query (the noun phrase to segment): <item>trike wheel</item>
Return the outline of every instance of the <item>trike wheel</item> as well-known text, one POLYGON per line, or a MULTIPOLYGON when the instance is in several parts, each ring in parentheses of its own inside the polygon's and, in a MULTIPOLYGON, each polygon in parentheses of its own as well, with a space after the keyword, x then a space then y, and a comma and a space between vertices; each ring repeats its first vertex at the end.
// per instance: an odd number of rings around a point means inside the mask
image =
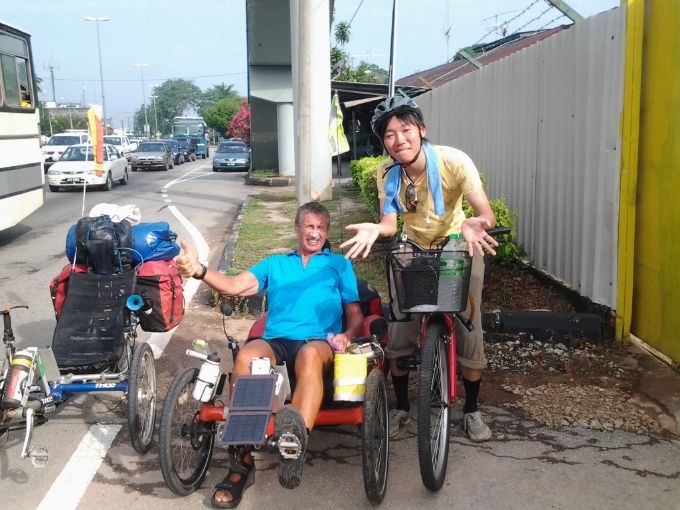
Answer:
POLYGON ((437 491, 442 487, 445 477, 447 464, 449 444, 449 371, 445 341, 445 326, 439 323, 431 323, 427 328, 421 354, 420 379, 420 394, 418 400, 418 451, 421 476, 423 483, 428 490, 437 491))
POLYGON ((363 407, 362 436, 362 461, 364 485, 367 497, 372 504, 379 504, 383 499, 386 492, 389 458, 389 434, 388 409, 385 376, 381 370, 373 369, 367 378, 363 407))
POLYGON ((146 453, 151 446, 156 416, 157 391, 154 356, 151 347, 146 343, 140 343, 135 348, 128 380, 128 422, 131 441, 134 448, 138 453, 146 453))
POLYGON ((195 368, 189 368, 180 373, 173 381, 165 399, 161 416, 159 436, 159 454, 161 469, 165 482, 173 493, 184 497, 198 489, 206 476, 213 449, 214 437, 214 423, 201 422, 198 417, 202 403, 192 398, 192 393, 199 371, 195 368))

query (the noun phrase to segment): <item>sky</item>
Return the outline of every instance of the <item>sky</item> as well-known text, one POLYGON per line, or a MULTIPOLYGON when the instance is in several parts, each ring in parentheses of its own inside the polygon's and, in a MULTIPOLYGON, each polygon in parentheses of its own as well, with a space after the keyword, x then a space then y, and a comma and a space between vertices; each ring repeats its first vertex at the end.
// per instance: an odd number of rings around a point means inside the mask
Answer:
MULTIPOLYGON (((23 0, 12 2, 12 9, 3 9, 0 19, 31 33, 36 74, 43 80, 41 100, 53 101, 52 80, 54 76, 54 99, 59 103, 101 103, 101 85, 98 46, 99 41, 107 115, 115 127, 128 124, 145 101, 150 106, 153 87, 171 79, 192 80, 202 91, 219 84, 230 85, 243 96, 247 96, 246 18, 245 0, 201 0, 185 3, 169 0, 23 0), (87 22, 84 17, 109 17, 109 21, 87 22), (149 64, 141 69, 133 64, 149 64)), ((490 42, 502 36, 493 28, 507 21, 508 33, 551 27, 571 22, 543 0, 397 0, 397 21, 395 57, 395 75, 397 79, 445 63, 458 49, 480 42, 490 42)), ((355 67, 362 60, 388 69, 393 0, 335 0, 335 22, 351 22, 350 41, 342 50, 351 55, 355 67)), ((621 0, 567 0, 568 4, 582 16, 589 17, 618 6, 621 0)))

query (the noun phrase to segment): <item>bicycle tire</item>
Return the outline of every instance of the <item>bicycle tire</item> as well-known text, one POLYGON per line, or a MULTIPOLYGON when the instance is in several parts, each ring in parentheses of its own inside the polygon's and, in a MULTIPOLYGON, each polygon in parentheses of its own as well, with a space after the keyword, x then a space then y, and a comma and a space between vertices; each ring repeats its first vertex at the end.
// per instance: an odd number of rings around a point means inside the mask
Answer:
POLYGON ((421 354, 420 377, 420 393, 418 399, 418 451, 421 476, 424 486, 431 491, 438 491, 442 486, 445 478, 448 458, 449 442, 449 371, 444 334, 446 330, 442 323, 430 323, 427 327, 421 354))
POLYGON ((215 434, 214 422, 209 423, 198 421, 198 416, 202 403, 192 398, 193 388, 199 372, 198 368, 188 368, 177 375, 171 384, 164 402, 159 429, 159 458, 163 477, 167 485, 174 494, 181 496, 189 495, 199 488, 206 476, 213 449, 215 434))
POLYGON ((378 369, 373 369, 367 377, 363 407, 363 419, 361 427, 362 435, 362 463, 364 486, 367 497, 372 504, 376 505, 382 502, 386 492, 389 461, 389 425, 387 395, 385 377, 384 373, 378 369))
POLYGON ((154 356, 151 347, 146 343, 140 343, 135 348, 128 378, 128 423, 131 442, 135 450, 141 454, 146 453, 151 447, 156 417, 157 391, 154 356))

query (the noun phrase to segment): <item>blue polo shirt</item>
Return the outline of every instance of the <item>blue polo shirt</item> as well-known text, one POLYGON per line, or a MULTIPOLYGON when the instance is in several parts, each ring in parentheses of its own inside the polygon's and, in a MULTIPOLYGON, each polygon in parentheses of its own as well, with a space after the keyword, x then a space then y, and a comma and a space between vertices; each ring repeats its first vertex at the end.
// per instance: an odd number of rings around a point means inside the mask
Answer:
POLYGON ((359 301, 356 278, 351 263, 340 254, 332 253, 325 249, 320 253, 314 254, 303 269, 301 255, 296 251, 283 255, 270 256, 248 270, 259 280, 259 290, 267 289, 268 308, 269 312, 263 339, 278 338, 292 340, 305 340, 309 338, 326 338, 328 332, 337 334, 342 332, 343 305, 359 301))

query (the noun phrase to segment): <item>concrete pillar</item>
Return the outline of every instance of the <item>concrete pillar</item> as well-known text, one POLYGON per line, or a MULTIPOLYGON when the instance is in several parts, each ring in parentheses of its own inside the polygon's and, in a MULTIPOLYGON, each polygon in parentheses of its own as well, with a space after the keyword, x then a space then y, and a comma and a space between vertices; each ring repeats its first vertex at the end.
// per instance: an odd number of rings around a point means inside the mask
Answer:
POLYGON ((292 59, 295 131, 296 183, 296 191, 298 206, 310 200, 322 201, 332 199, 332 169, 330 152, 327 141, 331 98, 329 69, 330 25, 329 0, 291 0, 292 59))
POLYGON ((292 103, 277 103, 278 159, 279 176, 295 177, 295 133, 294 110, 292 103))

